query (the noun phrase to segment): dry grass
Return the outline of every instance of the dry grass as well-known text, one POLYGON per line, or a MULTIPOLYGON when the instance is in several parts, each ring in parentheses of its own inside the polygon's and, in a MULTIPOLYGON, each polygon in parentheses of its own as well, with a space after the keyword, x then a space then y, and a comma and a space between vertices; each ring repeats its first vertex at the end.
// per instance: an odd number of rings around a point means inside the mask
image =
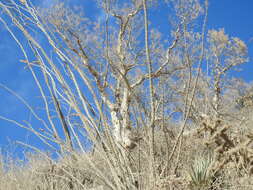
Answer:
MULTIPOLYGON (((145 138, 139 141, 138 145, 132 150, 128 150, 122 162, 123 157, 118 157, 119 160, 114 160, 115 154, 112 150, 106 150, 102 147, 96 146, 93 152, 81 153, 72 153, 64 156, 57 160, 51 160, 39 154, 27 154, 28 163, 17 162, 1 163, 6 166, 1 169, 0 184, 1 189, 5 189, 14 190, 18 189, 25 190, 45 190, 52 189, 56 190, 65 189, 72 189, 76 190, 87 189, 146 189, 172 189, 184 189, 195 190, 212 189, 221 190, 225 189, 230 190, 239 190, 243 189, 248 190, 252 189, 253 185, 251 180, 252 176, 249 170, 249 166, 244 165, 231 158, 232 159, 217 171, 215 163, 215 150, 211 148, 207 148, 203 141, 203 137, 189 136, 184 138, 184 142, 179 162, 175 157, 171 163, 167 163, 168 156, 165 149, 165 140, 163 131, 157 129, 156 133, 155 156, 156 174, 155 187, 149 187, 149 161, 150 157, 148 154, 149 148, 145 138), (168 164, 168 170, 164 171, 166 164, 168 164), (178 166, 175 166, 177 162, 178 166)), ((170 138, 168 143, 172 145, 175 139, 170 138)), ((172 147, 169 147, 169 154, 170 152, 172 147)), ((173 133, 178 133, 174 129, 173 133)))

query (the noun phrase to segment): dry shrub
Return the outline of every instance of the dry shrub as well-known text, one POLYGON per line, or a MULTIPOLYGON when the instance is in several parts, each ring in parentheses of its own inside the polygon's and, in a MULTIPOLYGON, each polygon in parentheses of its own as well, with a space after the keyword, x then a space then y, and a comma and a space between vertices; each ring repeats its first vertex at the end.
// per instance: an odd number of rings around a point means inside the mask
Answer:
MULTIPOLYGON (((241 124, 236 125, 235 117, 238 112, 240 118, 244 112, 234 108, 233 100, 225 96, 229 84, 226 80, 228 71, 237 66, 247 62, 247 48, 243 41, 227 35, 223 29, 209 31, 206 39, 206 24, 208 0, 202 8, 198 0, 172 1, 176 15, 169 39, 170 43, 165 43, 158 32, 148 30, 148 17, 150 1, 129 1, 130 6, 124 6, 118 1, 105 1, 101 7, 106 17, 105 23, 87 21, 83 16, 60 3, 47 11, 38 12, 28 1, 21 5, 12 1, 6 4, 0 1, 0 7, 7 19, 0 14, 1 21, 17 42, 26 60, 21 60, 31 72, 40 91, 45 112, 41 118, 33 108, 18 96, 21 101, 26 104, 32 115, 42 123, 42 128, 37 128, 31 124, 26 125, 10 120, 16 124, 31 131, 49 146, 53 143, 58 144, 60 156, 57 160, 37 154, 27 156, 27 163, 17 164, 11 160, 0 172, 1 189, 53 190, 76 189, 148 190, 175 189, 232 189, 251 188, 250 179, 253 170, 252 153, 252 143, 253 137, 251 127, 252 118, 247 120, 249 125, 238 134, 241 124), (200 21, 196 19, 204 10, 203 31, 195 32, 194 26, 200 21), (204 75, 202 62, 209 62, 211 76, 204 75), (16 33, 14 27, 18 29, 29 44, 29 49, 16 33), (47 47, 33 35, 36 30, 47 43, 47 47), (204 157, 205 152, 211 152, 212 164, 204 157), (180 122, 174 122, 173 112, 179 113, 180 122), (84 140, 92 142, 93 149, 84 145, 84 140), (201 113, 208 113, 211 117, 202 117, 201 113), (184 133, 189 124, 190 133, 184 133)), ((245 97, 242 106, 248 106, 252 97, 245 97)))

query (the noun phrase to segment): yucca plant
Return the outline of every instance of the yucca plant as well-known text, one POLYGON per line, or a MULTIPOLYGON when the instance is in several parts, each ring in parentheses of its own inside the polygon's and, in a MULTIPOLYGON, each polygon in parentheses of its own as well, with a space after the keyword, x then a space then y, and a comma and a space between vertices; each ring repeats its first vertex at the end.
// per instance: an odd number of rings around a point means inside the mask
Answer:
POLYGON ((207 189, 209 188, 211 184, 212 174, 210 170, 211 166, 213 162, 213 159, 210 153, 208 153, 207 156, 197 156, 194 161, 191 165, 189 173, 190 177, 190 188, 196 190, 200 190, 207 189))

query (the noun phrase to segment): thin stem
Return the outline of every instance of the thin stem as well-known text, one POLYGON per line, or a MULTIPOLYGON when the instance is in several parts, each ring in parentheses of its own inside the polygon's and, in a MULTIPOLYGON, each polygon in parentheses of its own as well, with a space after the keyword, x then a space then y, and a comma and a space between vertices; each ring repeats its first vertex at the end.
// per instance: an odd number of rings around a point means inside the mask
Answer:
POLYGON ((148 69, 149 79, 149 83, 150 97, 151 111, 150 116, 151 116, 149 125, 151 134, 150 135, 151 139, 149 140, 150 144, 150 152, 151 158, 152 156, 151 163, 152 173, 150 182, 154 184, 156 180, 155 177, 155 165, 154 146, 155 141, 154 136, 154 129, 155 113, 154 94, 154 90, 152 72, 152 64, 150 56, 149 43, 149 34, 148 19, 147 4, 146 0, 143 0, 144 17, 145 35, 145 42, 146 58, 148 69))

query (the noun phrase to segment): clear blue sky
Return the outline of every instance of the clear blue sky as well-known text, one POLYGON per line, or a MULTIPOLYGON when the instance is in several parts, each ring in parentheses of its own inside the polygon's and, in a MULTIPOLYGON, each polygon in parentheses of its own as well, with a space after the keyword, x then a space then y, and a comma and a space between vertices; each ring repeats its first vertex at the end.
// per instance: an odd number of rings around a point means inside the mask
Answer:
MULTIPOLYGON (((251 60, 253 57, 253 41, 249 41, 253 36, 253 0, 210 0, 208 20, 208 29, 215 29, 224 28, 226 33, 232 36, 241 38, 248 46, 250 62, 242 66, 243 70, 242 72, 236 73, 236 77, 240 77, 249 82, 253 80, 253 64, 251 60)), ((0 61, 1 59, 0 68, 0 83, 5 85, 13 90, 29 102, 36 108, 40 106, 38 103, 39 94, 31 75, 27 69, 24 69, 24 65, 18 61, 23 58, 21 52, 9 34, 4 28, 2 24, 0 24, 0 61)), ((5 121, 0 120, 0 147, 9 149, 11 147, 11 151, 16 151, 17 155, 21 155, 21 147, 9 146, 10 142, 18 140, 42 147, 37 139, 25 130, 5 121)), ((29 121, 29 112, 21 102, 11 94, 0 88, 0 115, 21 122, 24 120, 29 121)), ((92 1, 78 0, 71 0, 71 4, 80 5, 84 7, 85 15, 89 15, 94 19, 99 19, 101 14, 92 1)), ((50 6, 51 0, 40 0, 41 6, 50 6)), ((163 25, 160 25, 161 29, 163 29, 163 25)), ((159 12, 163 12, 162 8, 159 12)))

